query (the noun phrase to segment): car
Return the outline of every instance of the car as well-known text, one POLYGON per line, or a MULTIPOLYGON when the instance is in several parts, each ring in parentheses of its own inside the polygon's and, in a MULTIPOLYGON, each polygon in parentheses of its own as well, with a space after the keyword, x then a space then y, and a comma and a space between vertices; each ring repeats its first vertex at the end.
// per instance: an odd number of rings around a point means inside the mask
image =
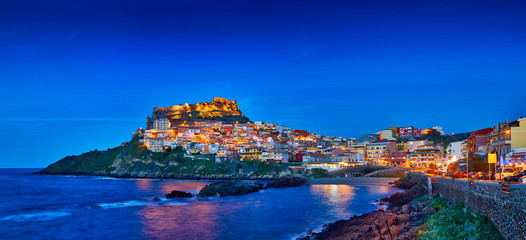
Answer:
POLYGON ((491 172, 487 175, 489 175, 489 180, 495 180, 496 178, 495 179, 496 175, 495 172, 491 172))
POLYGON ((468 172, 462 172, 462 178, 468 178, 468 172))
POLYGON ((524 176, 520 178, 518 182, 521 183, 526 183, 526 176, 524 176))
POLYGON ((476 179, 487 180, 488 180, 488 174, 483 172, 477 172, 475 176, 476 179))
POLYGON ((477 173, 475 172, 469 172, 468 177, 469 178, 473 179, 476 178, 477 173))
POLYGON ((452 177, 455 178, 463 178, 463 173, 461 172, 455 172, 452 177))
POLYGON ((515 182, 519 181, 520 178, 524 176, 526 176, 526 170, 522 171, 517 172, 515 175, 514 175, 503 178, 504 181, 509 182, 515 182))
POLYGON ((425 175, 426 174, 429 174, 434 175, 435 174, 435 170, 431 169, 428 169, 424 170, 425 175))
POLYGON ((513 168, 509 167, 504 167, 506 168, 502 169, 501 178, 502 179, 506 177, 512 176, 514 172, 513 168))

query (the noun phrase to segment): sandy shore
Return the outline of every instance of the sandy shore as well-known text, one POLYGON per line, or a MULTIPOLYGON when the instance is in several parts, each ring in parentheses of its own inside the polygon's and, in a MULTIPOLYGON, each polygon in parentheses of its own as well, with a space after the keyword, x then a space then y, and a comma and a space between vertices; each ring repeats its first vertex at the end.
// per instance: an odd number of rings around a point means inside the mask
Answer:
POLYGON ((356 177, 352 178, 323 178, 313 179, 308 182, 311 184, 333 184, 356 185, 366 185, 385 186, 389 186, 389 182, 393 182, 398 179, 396 178, 390 178, 370 177, 356 177))

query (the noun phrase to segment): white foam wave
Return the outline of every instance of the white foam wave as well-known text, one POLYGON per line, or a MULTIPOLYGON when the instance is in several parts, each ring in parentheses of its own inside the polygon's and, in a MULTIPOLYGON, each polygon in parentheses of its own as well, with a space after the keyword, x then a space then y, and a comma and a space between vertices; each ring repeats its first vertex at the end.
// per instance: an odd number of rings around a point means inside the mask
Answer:
POLYGON ((165 203, 165 205, 189 205, 189 203, 183 202, 169 202, 165 203))
POLYGON ((45 221, 59 217, 68 216, 72 214, 70 212, 60 211, 43 211, 45 212, 32 213, 22 214, 18 214, 0 218, 0 221, 45 221))
POLYGON ((113 203, 105 203, 97 204, 96 206, 103 208, 113 208, 126 207, 145 206, 153 206, 157 205, 157 204, 153 202, 140 201, 134 200, 130 200, 132 201, 128 201, 113 203))
POLYGON ((107 177, 94 177, 94 178, 102 180, 113 180, 128 181, 132 181, 141 180, 143 179, 135 178, 123 178, 107 177))

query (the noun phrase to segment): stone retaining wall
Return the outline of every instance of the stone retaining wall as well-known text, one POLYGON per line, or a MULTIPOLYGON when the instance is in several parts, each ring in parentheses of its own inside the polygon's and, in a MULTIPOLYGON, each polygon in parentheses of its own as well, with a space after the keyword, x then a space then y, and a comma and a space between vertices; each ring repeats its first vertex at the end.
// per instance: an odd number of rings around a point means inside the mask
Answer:
MULTIPOLYGON (((503 191, 503 183, 480 181, 474 181, 441 177, 431 177, 420 173, 416 174, 412 173, 412 178, 416 176, 415 180, 425 181, 425 178, 432 183, 432 193, 438 193, 450 201, 455 204, 462 202, 473 211, 489 217, 501 234, 506 239, 526 239, 526 184, 509 184, 509 194, 503 191)), ((427 182, 421 182, 424 186, 428 186, 427 182)))

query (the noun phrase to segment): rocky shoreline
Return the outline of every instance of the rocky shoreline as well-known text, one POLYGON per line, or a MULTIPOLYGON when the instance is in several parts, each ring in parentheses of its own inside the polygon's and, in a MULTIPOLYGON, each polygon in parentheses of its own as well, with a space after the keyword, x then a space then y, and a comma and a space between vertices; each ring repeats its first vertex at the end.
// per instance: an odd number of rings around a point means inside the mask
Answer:
POLYGON ((220 197, 234 195, 241 195, 256 192, 263 189, 272 188, 278 188, 300 186, 308 184, 306 179, 301 178, 297 177, 283 177, 276 180, 270 182, 266 184, 256 182, 248 181, 225 181, 213 183, 206 186, 199 191, 198 197, 220 197))
POLYGON ((280 177, 235 177, 219 175, 200 176, 198 175, 178 175, 162 176, 157 174, 149 175, 122 174, 104 174, 100 173, 80 172, 65 172, 57 173, 39 172, 35 172, 32 174, 43 175, 53 175, 76 176, 89 176, 98 177, 121 178, 125 178, 148 179, 158 179, 187 180, 276 180, 280 177))
POLYGON ((434 214, 438 210, 433 204, 433 196, 425 196, 426 190, 422 187, 411 184, 403 178, 394 182, 394 186, 406 189, 406 191, 397 193, 387 198, 379 200, 383 204, 390 204, 386 210, 378 210, 368 213, 362 215, 354 216, 347 220, 342 220, 325 225, 323 231, 318 233, 310 233, 305 237, 297 239, 302 240, 343 239, 416 239, 419 227, 427 216, 434 214))

